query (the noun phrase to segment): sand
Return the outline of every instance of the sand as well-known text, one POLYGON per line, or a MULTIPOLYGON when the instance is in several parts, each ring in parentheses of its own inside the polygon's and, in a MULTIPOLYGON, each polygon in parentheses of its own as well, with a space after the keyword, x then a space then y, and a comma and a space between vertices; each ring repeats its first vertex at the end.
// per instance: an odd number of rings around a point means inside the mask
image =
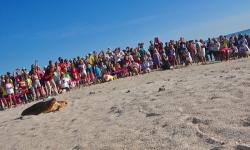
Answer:
POLYGON ((57 97, 60 100, 67 100, 70 104, 65 108, 55 113, 43 114, 36 116, 28 116, 23 118, 23 120, 17 119, 23 110, 34 103, 18 107, 13 109, 0 112, 0 150, 45 150, 49 149, 54 150, 96 150, 100 149, 105 150, 117 150, 122 149, 135 150, 158 149, 176 149, 180 150, 184 149, 195 150, 211 149, 215 150, 224 149, 249 149, 250 141, 250 59, 247 58, 228 62, 216 63, 208 65, 195 65, 181 69, 165 71, 156 71, 152 73, 118 80, 111 82, 78 89, 57 97))

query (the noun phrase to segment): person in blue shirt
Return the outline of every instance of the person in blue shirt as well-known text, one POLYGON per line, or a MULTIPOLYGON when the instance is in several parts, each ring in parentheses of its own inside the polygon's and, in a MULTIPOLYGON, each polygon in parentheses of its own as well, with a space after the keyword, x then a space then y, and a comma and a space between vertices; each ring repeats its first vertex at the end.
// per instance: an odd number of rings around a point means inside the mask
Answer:
POLYGON ((146 50, 144 48, 144 43, 140 43, 138 44, 139 48, 139 52, 141 57, 142 57, 146 54, 146 50))
POLYGON ((96 64, 94 66, 94 71, 96 78, 96 80, 98 83, 101 82, 102 78, 102 71, 100 67, 96 64))

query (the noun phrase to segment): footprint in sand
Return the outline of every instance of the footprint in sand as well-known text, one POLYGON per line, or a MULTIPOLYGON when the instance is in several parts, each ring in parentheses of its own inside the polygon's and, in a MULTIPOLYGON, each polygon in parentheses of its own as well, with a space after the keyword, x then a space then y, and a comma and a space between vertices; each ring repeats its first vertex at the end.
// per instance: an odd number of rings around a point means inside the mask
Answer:
POLYGON ((130 93, 132 91, 128 90, 124 93, 130 93))
POLYGON ((158 91, 158 92, 162 92, 166 90, 165 87, 160 87, 158 91))
POLYGON ((235 146, 235 150, 250 150, 250 146, 248 145, 239 144, 235 146))
POLYGON ((164 123, 162 126, 162 128, 165 128, 166 127, 170 125, 168 123, 164 123))
POLYGON ((217 99, 221 98, 221 97, 215 94, 213 95, 208 99, 213 100, 217 99))
POLYGON ((154 98, 151 98, 150 101, 156 101, 158 99, 154 98))
POLYGON ((245 87, 250 87, 250 82, 242 82, 242 85, 245 87))
POLYGON ((232 79, 237 77, 234 75, 232 75, 224 78, 227 80, 232 79))
POLYGON ((76 121, 78 119, 72 119, 71 121, 72 123, 76 121))
POLYGON ((155 82, 151 81, 149 82, 145 83, 147 84, 151 84, 155 82))
POLYGON ((246 118, 246 119, 241 121, 242 126, 245 127, 250 127, 250 117, 246 118))
POLYGON ((196 117, 190 117, 186 119, 188 120, 186 121, 190 121, 193 122, 191 123, 195 125, 198 124, 208 125, 212 122, 211 121, 206 119, 204 120, 200 119, 196 117))
POLYGON ((114 149, 109 146, 105 146, 99 149, 102 150, 112 150, 114 149))
POLYGON ((151 117, 160 116, 162 114, 154 113, 146 113, 146 117, 151 117))
POLYGON ((84 150, 83 146, 79 145, 78 145, 74 147, 73 146, 72 150, 84 150))
POLYGON ((122 109, 118 108, 118 106, 112 106, 110 109, 109 113, 112 113, 116 115, 116 117, 118 117, 122 115, 123 111, 122 109))
POLYGON ((96 93, 92 91, 88 94, 90 95, 94 95, 96 93))

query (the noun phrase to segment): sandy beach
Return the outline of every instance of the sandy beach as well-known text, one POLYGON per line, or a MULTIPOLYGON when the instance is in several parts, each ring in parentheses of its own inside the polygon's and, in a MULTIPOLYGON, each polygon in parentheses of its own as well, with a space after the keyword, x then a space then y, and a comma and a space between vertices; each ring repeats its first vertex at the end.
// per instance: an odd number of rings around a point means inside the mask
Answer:
POLYGON ((78 89, 57 97, 60 100, 66 100, 70 103, 67 107, 55 113, 43 114, 36 116, 28 116, 18 120, 22 111, 33 104, 23 105, 16 108, 0 112, 0 150, 7 150, 86 150, 115 150, 124 149, 128 150, 163 149, 175 149, 204 150, 211 149, 215 150, 222 149, 238 149, 246 148, 250 143, 250 59, 246 58, 233 61, 218 63, 207 65, 195 65, 180 69, 164 71, 158 71, 148 74, 121 79, 111 82, 78 89))

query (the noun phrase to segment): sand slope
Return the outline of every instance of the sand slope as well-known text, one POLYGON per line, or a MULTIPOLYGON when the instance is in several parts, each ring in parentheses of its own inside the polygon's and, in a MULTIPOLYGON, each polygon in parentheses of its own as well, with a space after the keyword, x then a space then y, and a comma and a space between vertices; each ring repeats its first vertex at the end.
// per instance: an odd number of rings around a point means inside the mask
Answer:
POLYGON ((66 108, 56 113, 44 114, 37 116, 26 117, 22 120, 16 119, 21 113, 26 108, 31 104, 2 112, 0 112, 0 149, 16 149, 20 150, 37 149, 67 150, 94 149, 110 150, 115 149, 129 149, 133 150, 156 149, 235 149, 238 144, 246 144, 250 145, 250 59, 239 60, 202 66, 194 65, 186 68, 168 71, 159 71, 140 76, 132 77, 94 86, 82 88, 58 97, 61 100, 68 100, 69 104, 66 108))

